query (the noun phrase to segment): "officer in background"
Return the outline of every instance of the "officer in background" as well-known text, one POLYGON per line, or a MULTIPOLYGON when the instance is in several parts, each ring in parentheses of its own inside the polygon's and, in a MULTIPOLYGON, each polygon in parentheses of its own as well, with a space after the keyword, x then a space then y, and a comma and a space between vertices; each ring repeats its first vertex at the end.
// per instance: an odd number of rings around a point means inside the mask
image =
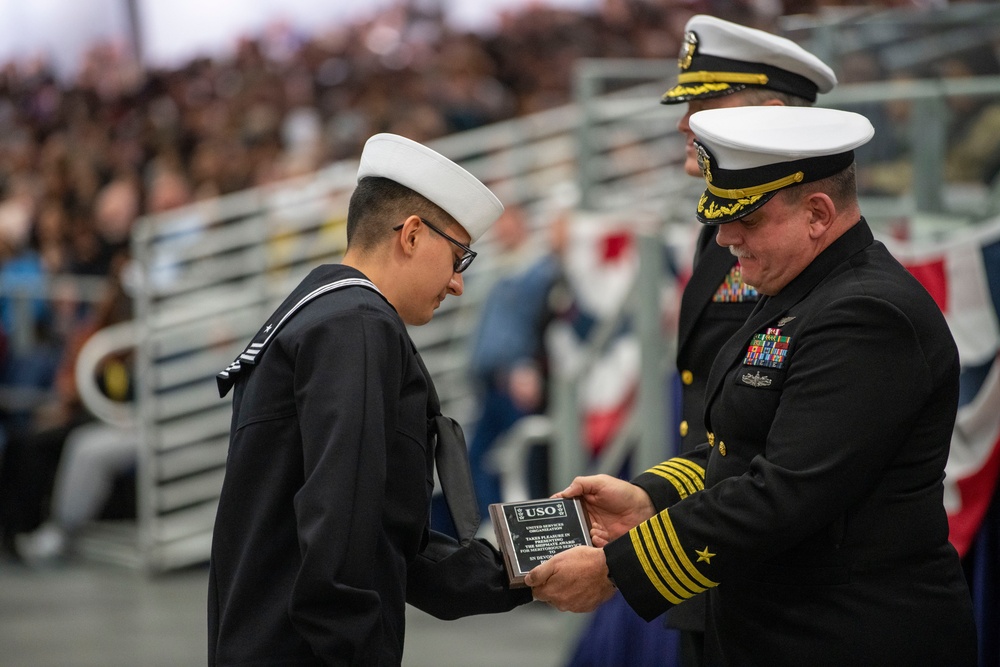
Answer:
POLYGON ((347 250, 342 263, 316 267, 265 323, 243 353, 217 377, 222 396, 234 389, 230 446, 212 543, 208 607, 209 665, 399 665, 402 659, 406 602, 441 618, 504 611, 531 600, 530 591, 509 590, 501 556, 488 542, 473 539, 479 522, 464 440, 456 424, 441 415, 434 385, 405 327, 427 323, 445 298, 463 294, 463 273, 477 254, 469 248, 504 210, 494 194, 464 169, 432 150, 397 135, 378 134, 366 142, 348 212, 347 250), (428 530, 435 465, 460 541, 428 530))
MULTIPOLYGON (((788 39, 705 15, 696 15, 687 22, 679 62, 678 84, 662 95, 661 104, 687 103, 687 111, 676 127, 686 138, 685 170, 690 176, 701 177, 689 121, 691 114, 708 109, 764 105, 810 106, 817 100, 817 94, 829 92, 837 82, 834 72, 816 57, 788 39)), ((704 398, 709 370, 718 350, 746 320, 758 300, 757 290, 742 281, 739 261, 715 241, 717 226, 703 226, 697 240, 692 274, 684 290, 680 308, 678 328, 677 367, 682 385, 682 420, 679 425, 680 451, 687 452, 706 440, 704 421, 704 398)), ((703 598, 697 598, 668 612, 665 624, 681 631, 680 644, 681 664, 686 667, 701 665, 705 611, 703 598)))
POLYGON ((697 206, 698 221, 718 228, 716 242, 740 258, 743 278, 763 295, 748 320, 721 348, 709 374, 705 421, 709 442, 650 469, 630 483, 605 475, 577 478, 560 496, 584 496, 593 524, 594 547, 577 547, 557 555, 528 574, 535 598, 572 611, 588 611, 613 595, 616 586, 637 614, 648 619, 696 595, 708 596, 705 662, 710 665, 915 665, 961 667, 976 665, 976 635, 969 592, 956 551, 949 542, 942 483, 957 408, 959 363, 956 347, 942 313, 928 293, 875 239, 858 206, 853 150, 873 136, 872 124, 856 113, 817 108, 757 107, 703 111, 690 118, 706 188, 697 206))
MULTIPOLYGON (((819 59, 790 40, 705 15, 696 15, 687 22, 677 84, 661 97, 662 104, 687 103, 687 111, 676 127, 686 138, 685 172, 701 179, 690 121, 690 115, 702 110, 749 106, 811 106, 819 93, 828 93, 837 84, 834 72, 819 59)), ((703 226, 698 237, 692 273, 682 296, 678 336, 677 366, 683 386, 683 418, 678 429, 684 452, 705 441, 706 433, 703 427, 704 396, 708 373, 718 349, 746 320, 758 299, 758 291, 742 280, 739 260, 715 242, 718 226, 703 226)))

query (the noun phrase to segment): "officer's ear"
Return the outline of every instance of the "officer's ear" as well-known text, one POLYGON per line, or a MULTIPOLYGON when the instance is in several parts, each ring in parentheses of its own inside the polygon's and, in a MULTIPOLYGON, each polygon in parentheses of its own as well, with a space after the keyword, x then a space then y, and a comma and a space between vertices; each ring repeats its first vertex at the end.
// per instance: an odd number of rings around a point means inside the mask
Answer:
POLYGON ((832 225, 837 216, 836 206, 830 196, 823 192, 816 191, 804 197, 802 204, 808 216, 810 230, 809 232, 810 238, 817 239, 823 236, 832 225))

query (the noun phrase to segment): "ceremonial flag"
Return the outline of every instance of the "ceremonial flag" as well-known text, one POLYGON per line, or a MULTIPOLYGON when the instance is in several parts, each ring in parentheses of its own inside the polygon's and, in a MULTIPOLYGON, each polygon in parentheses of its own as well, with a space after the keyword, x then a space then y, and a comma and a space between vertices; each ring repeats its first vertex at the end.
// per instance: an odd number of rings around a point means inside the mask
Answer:
POLYGON ((943 312, 958 346, 961 365, 961 383, 960 404, 946 471, 945 488, 945 503, 949 518, 951 541, 962 556, 967 553, 987 511, 1000 474, 1000 317, 1000 218, 989 223, 965 229, 929 246, 919 247, 914 244, 887 243, 894 254, 928 290, 943 312))

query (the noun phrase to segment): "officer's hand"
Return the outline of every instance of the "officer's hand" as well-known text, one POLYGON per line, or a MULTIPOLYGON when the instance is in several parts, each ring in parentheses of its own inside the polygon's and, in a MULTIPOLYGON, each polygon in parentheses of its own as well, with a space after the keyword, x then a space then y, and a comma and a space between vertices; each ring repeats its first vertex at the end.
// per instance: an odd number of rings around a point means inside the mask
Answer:
POLYGON ((601 475, 578 477, 565 489, 554 496, 563 498, 582 497, 592 525, 591 536, 595 546, 602 547, 626 533, 632 528, 653 516, 656 512, 651 500, 646 492, 639 487, 628 482, 611 476, 601 475))
POLYGON ((525 581, 532 589, 534 599, 549 603, 561 611, 590 612, 614 595, 615 589, 608 577, 608 570, 603 549, 585 546, 578 546, 558 554, 530 571, 527 575, 525 581))

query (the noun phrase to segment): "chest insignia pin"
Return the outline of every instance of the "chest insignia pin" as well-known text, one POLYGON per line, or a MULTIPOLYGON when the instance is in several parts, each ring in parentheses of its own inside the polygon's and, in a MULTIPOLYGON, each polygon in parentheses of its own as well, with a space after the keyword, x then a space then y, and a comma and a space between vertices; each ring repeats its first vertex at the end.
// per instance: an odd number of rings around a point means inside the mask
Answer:
POLYGON ((741 379, 743 383, 756 388, 770 386, 772 383, 772 379, 766 376, 762 376, 758 370, 753 376, 748 373, 744 374, 741 379))

